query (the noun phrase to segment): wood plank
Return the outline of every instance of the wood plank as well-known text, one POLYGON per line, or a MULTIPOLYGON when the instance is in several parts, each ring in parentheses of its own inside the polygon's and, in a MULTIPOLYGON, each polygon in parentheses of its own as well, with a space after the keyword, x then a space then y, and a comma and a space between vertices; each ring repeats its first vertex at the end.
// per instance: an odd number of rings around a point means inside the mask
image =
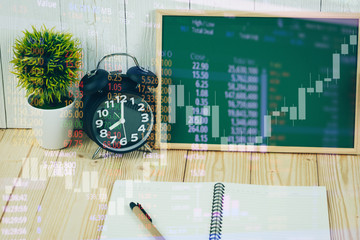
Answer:
POLYGON ((187 157, 187 161, 184 180, 186 182, 228 182, 248 184, 250 183, 250 169, 251 153, 239 152, 225 152, 203 151, 189 151, 187 157))
POLYGON ((6 237, 2 231, 10 227, 2 222, 4 214, 4 207, 8 205, 8 200, 6 196, 13 192, 16 184, 19 186, 20 182, 18 178, 21 172, 23 160, 24 158, 28 157, 30 151, 32 147, 32 142, 27 139, 31 136, 31 131, 27 130, 18 130, 20 129, 12 130, 8 129, 6 130, 2 130, 0 134, 0 199, 0 234, 0 238, 3 239, 6 237))
POLYGON ((324 12, 355 12, 355 13, 360 11, 360 2, 357 0, 343 0, 345 1, 339 0, 336 1, 332 0, 321 0, 321 11, 324 12))
MULTIPOLYGON (((359 151, 356 146, 356 145, 352 148, 341 148, 319 147, 304 147, 282 146, 267 146, 265 147, 261 145, 244 145, 228 144, 225 148, 231 151, 237 151, 260 152, 264 152, 264 149, 266 149, 266 152, 281 153, 311 153, 315 154, 320 153, 331 154, 329 153, 336 154, 355 154, 359 153, 359 151)), ((161 148, 191 150, 194 144, 186 143, 160 143, 161 148)), ((214 151, 220 151, 224 149, 224 145, 218 144, 210 144, 206 146, 207 150, 214 151)), ((158 94, 160 94, 160 90, 158 88, 158 94)), ((159 114, 160 110, 159 108, 157 114, 159 114)), ((157 100, 160 102, 160 99, 157 100)))
MULTIPOLYGON (((59 237, 52 233, 58 231, 58 227, 63 221, 62 217, 66 214, 71 214, 72 212, 63 205, 72 204, 73 199, 69 198, 73 193, 75 198, 78 197, 78 193, 74 193, 74 187, 72 186, 68 189, 67 180, 71 179, 72 181, 70 185, 81 185, 82 174, 78 172, 80 162, 90 163, 91 154, 98 146, 86 136, 82 136, 82 146, 72 146, 63 150, 55 151, 45 151, 46 156, 43 160, 46 164, 51 176, 46 181, 46 188, 40 194, 42 198, 33 198, 31 202, 27 202, 36 210, 30 214, 29 219, 27 236, 32 239, 36 239, 40 236, 49 239, 54 239, 59 237), (57 156, 57 161, 52 161, 54 156, 57 156), (41 235, 39 235, 38 231, 41 231, 41 235), (66 211, 59 211, 60 209, 66 211), (55 218, 52 216, 58 216, 55 218)), ((80 194, 81 197, 87 196, 84 194, 80 194)), ((31 195, 34 193, 32 192, 27 193, 31 195)), ((89 168, 92 168, 89 163, 89 168)))
POLYGON ((239 2, 241 1, 233 0, 224 0, 220 1, 216 0, 190 0, 190 9, 199 10, 234 10, 249 11, 254 10, 256 0, 246 0, 239 2))
MULTIPOLYGON (((108 54, 119 52, 125 52, 126 50, 124 5, 123 1, 104 1, 62 0, 60 5, 61 9, 61 21, 62 29, 71 33, 80 41, 83 51, 82 68, 83 72, 79 74, 79 80, 88 72, 96 68, 97 64, 101 58, 108 54)), ((113 57, 105 60, 101 63, 100 68, 110 71, 122 69, 126 64, 126 58, 122 57, 113 57)), ((81 126, 80 120, 76 119, 75 126, 81 126)), ((76 93, 78 93, 79 89, 75 87, 71 89, 76 93)), ((79 94, 74 95, 79 96, 79 94)))
POLYGON ((276 0, 256 0, 255 2, 255 6, 254 10, 259 11, 320 11, 320 1, 322 0, 304 0, 296 1, 276 0))
MULTIPOLYGON (((2 68, 2 64, 0 60, 0 128, 6 128, 6 120, 5 103, 4 87, 2 68)), ((4 11, 2 8, 1 4, 0 7, 0 12, 4 11)), ((1 43, 0 41, 0 58, 1 56, 1 43)))
POLYGON ((37 212, 29 232, 29 238, 34 239, 38 237, 36 230, 39 226, 42 232, 41 235, 44 239, 94 239, 100 236, 100 232, 104 219, 106 211, 106 204, 109 199, 113 184, 116 179, 135 179, 147 181, 182 181, 185 165, 185 157, 186 151, 176 151, 166 152, 167 160, 159 158, 163 152, 155 151, 150 155, 141 151, 137 151, 121 156, 103 151, 101 151, 99 159, 91 160, 92 153, 97 149, 97 145, 84 136, 83 141, 83 146, 79 148, 71 147, 60 151, 57 163, 71 162, 76 165, 75 171, 75 175, 68 177, 54 177, 50 179, 45 193, 40 204, 42 209, 41 212, 37 212), (44 220, 39 223, 36 221, 39 216, 44 220), (70 178, 72 184, 68 183, 70 178), (76 155, 71 152, 75 151, 76 155))
POLYGON ((326 186, 328 199, 329 213, 329 219, 331 231, 331 239, 360 239, 360 160, 360 156, 318 155, 319 185, 326 186))
MULTIPOLYGON (((155 18, 155 9, 188 9, 189 5, 187 0, 182 1, 174 0, 159 0, 155 1, 141 0, 132 0, 130 1, 126 1, 126 22, 127 44, 127 52, 136 57, 140 65, 154 72, 155 72, 155 36, 157 26, 155 18)), ((129 66, 134 66, 132 60, 129 60, 129 66)))
MULTIPOLYGON (((62 0, 61 3, 61 23, 63 29, 70 32, 80 40, 84 52, 83 65, 84 63, 83 69, 85 72, 95 69, 98 62, 104 55, 117 52, 126 52, 124 1, 104 1, 62 0)), ((113 64, 110 64, 111 60, 106 66, 102 63, 101 67, 111 70, 117 70, 113 64)))
POLYGON ((27 157, 28 153, 32 146, 35 141, 32 137, 33 135, 32 131, 25 129, 8 129, 3 132, 0 147, 0 151, 1 153, 0 158, 0 162, 7 161, 13 161, 15 162, 22 161, 22 158, 27 157))
POLYGON ((1 142, 1 141, 5 133, 6 129, 0 129, 0 144, 1 142))
MULTIPOLYGON (((9 199, 6 205, 6 210, 3 215, 1 221, 1 239, 14 239, 12 234, 7 235, 10 229, 15 228, 18 232, 17 236, 25 236, 30 232, 34 220, 37 224, 34 230, 38 233, 37 237, 41 236, 40 229, 38 230, 42 220, 41 218, 34 218, 41 209, 40 205, 44 194, 47 189, 48 182, 55 168, 51 166, 56 166, 56 160, 60 151, 50 151, 43 149, 37 144, 33 144, 32 148, 26 158, 22 159, 22 166, 20 162, 16 167, 21 170, 16 179, 17 181, 11 193, 2 195, 2 200, 6 199, 7 196, 9 199), (14 221, 13 216, 18 219, 14 221), (20 212, 13 212, 14 210, 20 212)), ((34 138, 34 136, 30 136, 30 138, 34 138)))
POLYGON ((23 128, 30 127, 29 115, 26 103, 25 94, 25 90, 16 87, 18 80, 10 71, 13 71, 13 66, 9 63, 13 58, 13 49, 12 47, 16 38, 23 36, 22 32, 26 29, 31 30, 31 26, 34 26, 38 28, 45 24, 47 28, 57 27, 55 28, 60 31, 60 1, 56 0, 46 1, 49 3, 54 3, 55 5, 50 4, 46 6, 42 6, 43 1, 32 0, 28 1, 15 0, 13 1, 4 1, 2 7, 8 11, 3 11, 1 18, 3 27, 1 37, 1 59, 3 75, 5 99, 7 118, 7 128, 23 128))
POLYGON ((254 153, 252 157, 251 168, 251 184, 270 185, 297 186, 311 186, 318 185, 317 171, 316 158, 316 154, 285 154, 263 153, 254 153))

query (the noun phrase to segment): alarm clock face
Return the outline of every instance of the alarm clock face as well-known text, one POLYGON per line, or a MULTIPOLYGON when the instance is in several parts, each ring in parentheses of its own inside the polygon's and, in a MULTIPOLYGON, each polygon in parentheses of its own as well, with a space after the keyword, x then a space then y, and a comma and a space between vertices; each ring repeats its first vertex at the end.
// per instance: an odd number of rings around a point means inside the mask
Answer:
POLYGON ((101 146, 106 149, 113 152, 122 153, 132 151, 140 147, 145 143, 151 132, 153 127, 154 121, 153 113, 148 103, 139 96, 132 93, 112 93, 101 99, 92 114, 91 129, 94 140, 101 146))

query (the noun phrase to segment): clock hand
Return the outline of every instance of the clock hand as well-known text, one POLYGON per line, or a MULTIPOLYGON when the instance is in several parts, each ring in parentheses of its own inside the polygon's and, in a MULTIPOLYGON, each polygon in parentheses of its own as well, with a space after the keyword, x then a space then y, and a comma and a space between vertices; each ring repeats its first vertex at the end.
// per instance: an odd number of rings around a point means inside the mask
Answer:
POLYGON ((127 141, 127 137, 125 128, 125 124, 123 122, 122 124, 124 131, 124 133, 126 141, 127 141))
POLYGON ((121 104, 121 118, 120 119, 121 123, 125 123, 124 110, 124 101, 122 101, 121 104))
POLYGON ((121 122, 120 120, 118 121, 111 126, 110 125, 109 130, 113 130, 115 128, 122 123, 121 122))
POLYGON ((121 119, 117 114, 115 111, 114 113, 119 119, 120 118, 119 120, 120 121, 118 121, 109 127, 110 132, 111 131, 115 128, 121 124, 121 119))
POLYGON ((125 127, 125 123, 124 108, 124 101, 122 101, 121 104, 121 118, 120 120, 122 124, 124 131, 126 142, 127 140, 127 136, 125 127))
POLYGON ((127 141, 127 138, 125 126, 124 122, 125 124, 124 109, 124 103, 122 100, 121 105, 121 117, 119 117, 115 112, 115 115, 119 118, 121 119, 116 123, 118 127, 119 124, 122 124, 124 131, 124 133, 126 141, 127 141))
POLYGON ((120 118, 120 120, 119 120, 111 126, 110 125, 109 130, 113 130, 115 128, 119 125, 121 124, 121 118, 119 117, 118 114, 117 115, 115 111, 114 114, 119 118, 120 118))

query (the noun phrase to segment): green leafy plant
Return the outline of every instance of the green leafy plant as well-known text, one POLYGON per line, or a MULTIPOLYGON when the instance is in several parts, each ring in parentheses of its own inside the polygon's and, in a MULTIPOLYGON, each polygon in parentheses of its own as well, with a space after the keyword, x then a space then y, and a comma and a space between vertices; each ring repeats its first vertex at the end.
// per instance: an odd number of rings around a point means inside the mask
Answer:
POLYGON ((33 33, 27 30, 23 31, 24 35, 16 40, 13 47, 14 51, 14 59, 10 62, 14 64, 14 73, 18 79, 18 87, 22 87, 26 89, 26 96, 34 94, 30 103, 34 106, 41 108, 48 109, 61 107, 66 105, 66 100, 70 100, 69 93, 69 88, 75 84, 78 80, 77 76, 82 63, 82 50, 78 39, 74 39, 71 33, 58 32, 53 29, 48 29, 44 26, 38 30, 32 26, 33 33))

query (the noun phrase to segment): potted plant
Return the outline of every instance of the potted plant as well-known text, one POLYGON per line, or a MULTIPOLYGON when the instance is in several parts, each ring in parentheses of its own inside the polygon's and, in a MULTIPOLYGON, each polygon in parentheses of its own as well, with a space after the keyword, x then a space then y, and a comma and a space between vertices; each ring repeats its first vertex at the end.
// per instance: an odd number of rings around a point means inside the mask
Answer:
POLYGON ((78 81, 77 74, 81 66, 81 54, 82 50, 78 39, 74 39, 71 33, 66 33, 58 32, 53 29, 48 29, 44 26, 38 30, 34 27, 32 27, 33 32, 23 31, 24 35, 16 40, 13 47, 14 53, 14 59, 10 62, 14 64, 14 73, 18 79, 18 87, 23 87, 26 91, 27 102, 31 109, 32 116, 41 117, 36 120, 32 119, 32 128, 40 146, 47 149, 60 149, 66 147, 69 143, 72 135, 75 111, 75 100, 70 88, 78 81))

